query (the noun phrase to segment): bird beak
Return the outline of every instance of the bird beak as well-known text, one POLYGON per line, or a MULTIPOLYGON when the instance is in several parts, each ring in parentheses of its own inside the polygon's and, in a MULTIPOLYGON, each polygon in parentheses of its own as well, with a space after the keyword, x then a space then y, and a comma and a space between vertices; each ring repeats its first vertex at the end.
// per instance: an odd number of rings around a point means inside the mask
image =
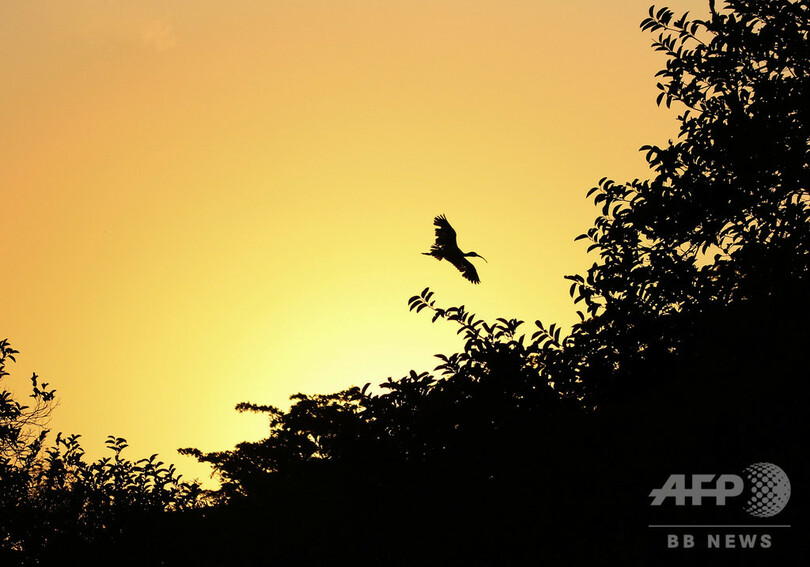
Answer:
POLYGON ((487 263, 488 263, 486 259, 482 256, 478 255, 478 257, 482 259, 487 263))

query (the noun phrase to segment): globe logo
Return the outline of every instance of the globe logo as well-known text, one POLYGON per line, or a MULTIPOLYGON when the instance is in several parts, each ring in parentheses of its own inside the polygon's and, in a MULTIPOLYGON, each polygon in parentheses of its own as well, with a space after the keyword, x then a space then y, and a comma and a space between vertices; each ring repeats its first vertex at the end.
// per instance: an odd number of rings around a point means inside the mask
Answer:
POLYGON ((774 516, 783 510, 789 500, 791 492, 791 485, 785 472, 779 466, 769 463, 755 463, 750 465, 743 470, 743 475, 746 479, 748 488, 746 501, 743 507, 744 511, 758 518, 766 518, 774 516))

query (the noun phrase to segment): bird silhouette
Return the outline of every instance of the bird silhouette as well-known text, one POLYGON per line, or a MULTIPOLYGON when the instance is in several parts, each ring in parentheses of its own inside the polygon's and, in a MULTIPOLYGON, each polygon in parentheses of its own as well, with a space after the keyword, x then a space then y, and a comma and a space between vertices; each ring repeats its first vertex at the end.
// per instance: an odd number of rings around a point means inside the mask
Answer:
POLYGON ((475 252, 469 252, 465 253, 460 250, 457 244, 456 233, 444 215, 439 215, 434 218, 435 231, 436 239, 429 252, 425 252, 421 254, 432 256, 438 260, 445 259, 460 271, 465 278, 474 284, 481 283, 476 270, 467 257, 478 257, 485 261, 487 260, 475 252))

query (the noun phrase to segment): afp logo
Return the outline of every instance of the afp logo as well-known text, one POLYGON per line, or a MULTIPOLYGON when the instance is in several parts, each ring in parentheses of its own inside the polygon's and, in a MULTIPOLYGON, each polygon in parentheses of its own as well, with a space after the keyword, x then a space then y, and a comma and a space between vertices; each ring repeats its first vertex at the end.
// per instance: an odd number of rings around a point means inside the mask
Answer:
POLYGON ((769 518, 781 512, 787 504, 791 493, 791 484, 786 474, 779 466, 769 463, 754 463, 743 470, 742 475, 730 474, 697 474, 689 475, 689 484, 685 474, 672 474, 661 488, 653 489, 649 496, 653 498, 651 506, 659 506, 669 499, 673 499, 676 506, 684 506, 688 503, 693 506, 701 506, 706 500, 718 506, 725 506, 729 499, 742 498, 741 508, 747 513, 758 518, 769 518))

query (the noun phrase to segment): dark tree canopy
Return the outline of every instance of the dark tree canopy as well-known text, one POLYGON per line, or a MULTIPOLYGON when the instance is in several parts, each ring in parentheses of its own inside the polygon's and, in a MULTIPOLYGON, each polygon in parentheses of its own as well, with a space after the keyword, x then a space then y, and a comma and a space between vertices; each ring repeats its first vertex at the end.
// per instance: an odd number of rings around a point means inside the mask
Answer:
MULTIPOLYGON (((795 301, 806 282, 810 257, 808 172, 808 64, 809 66, 807 2, 757 1, 731 1, 708 22, 677 18, 669 9, 653 10, 641 26, 655 35, 654 48, 667 54, 666 68, 660 71, 658 103, 679 109, 680 137, 663 147, 643 146, 654 175, 651 180, 619 184, 605 178, 591 191, 603 213, 583 236, 601 256, 585 276, 569 276, 576 301, 584 301, 591 318, 572 333, 583 365, 597 371, 583 382, 592 388, 621 367, 650 356, 651 349, 676 349, 685 336, 680 322, 698 319, 705 313, 745 302, 795 301)), ((581 376, 570 372, 569 384, 581 376)))
MULTIPOLYGON (((622 533, 602 523, 599 505, 621 507, 629 493, 611 467, 617 458, 626 465, 637 489, 652 486, 650 476, 693 463, 732 467, 765 455, 805 473, 797 432, 803 430, 808 397, 803 378, 808 311, 803 300, 810 270, 810 198, 808 194, 808 54, 808 2, 783 0, 729 1, 705 22, 653 7, 640 27, 654 35, 653 47, 668 57, 660 76, 658 103, 679 112, 680 136, 663 147, 643 146, 653 177, 621 184, 605 178, 590 193, 602 213, 581 237, 598 257, 586 274, 569 276, 574 303, 585 305, 579 323, 564 337, 559 327, 540 324, 529 339, 519 334, 520 321, 501 319, 490 325, 460 308, 438 308, 429 289, 410 299, 410 308, 456 323, 465 341, 463 352, 439 357, 438 376, 417 373, 381 384, 382 392, 357 387, 329 396, 294 396, 290 411, 244 403, 237 409, 269 413, 271 429, 267 439, 211 454, 185 450, 212 465, 225 482, 219 495, 226 502, 303 497, 291 487, 329 486, 329 495, 343 494, 360 509, 400 526, 412 541, 422 536, 399 525, 407 517, 426 530, 424 517, 408 517, 409 503, 418 502, 433 514, 439 508, 464 510, 452 520, 467 529, 499 510, 505 513, 509 536, 496 530, 474 542, 461 533, 446 534, 445 547, 478 549, 482 558, 504 553, 513 560, 576 552, 589 558, 571 531, 581 530, 628 558, 645 556, 642 521, 628 528, 637 540, 617 547, 609 539, 622 533), (518 521, 520 507, 494 504, 495 494, 538 507, 543 517, 534 523, 518 521), (559 486, 578 493, 573 503, 546 486, 559 486), (472 500, 483 508, 478 514, 461 503, 472 500), (386 502, 382 512, 369 498, 386 502), (505 552, 496 542, 512 541, 505 552)), ((371 531, 383 540, 377 553, 386 553, 385 531, 371 531)))
MULTIPOLYGON (((48 422, 55 403, 55 391, 34 374, 31 379, 31 405, 23 405, 7 390, 0 391, 0 541, 0 565, 92 565, 109 559, 112 553, 120 553, 123 542, 144 538, 155 539, 166 513, 195 509, 205 502, 198 484, 182 482, 174 467, 158 460, 156 455, 134 462, 121 456, 127 445, 126 439, 109 436, 106 444, 114 456, 87 462, 78 435, 65 436, 58 434, 50 447, 46 447, 48 422)), ((4 339, 0 343, 0 381, 8 376, 7 361, 14 362, 18 351, 4 339)), ((130 564, 127 557, 113 563, 130 564)))

